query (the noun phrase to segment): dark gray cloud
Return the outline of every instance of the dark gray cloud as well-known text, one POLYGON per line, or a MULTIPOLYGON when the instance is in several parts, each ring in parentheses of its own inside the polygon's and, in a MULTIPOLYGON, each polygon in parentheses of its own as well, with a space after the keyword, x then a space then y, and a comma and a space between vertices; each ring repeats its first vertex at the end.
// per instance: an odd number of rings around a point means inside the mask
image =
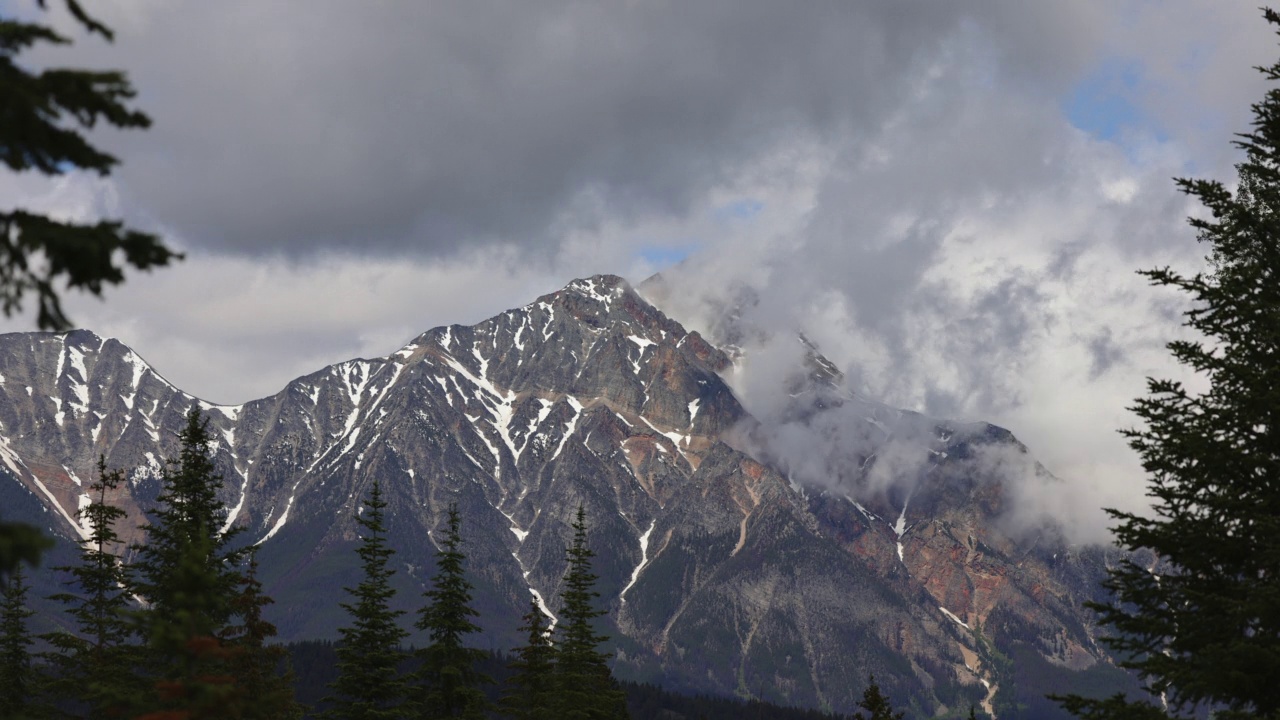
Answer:
MULTIPOLYGON (((1163 346, 1179 330, 1181 299, 1149 289, 1132 271, 1165 262, 1194 267, 1200 254, 1182 218, 1193 209, 1168 180, 1178 174, 1230 177, 1230 133, 1244 128, 1264 85, 1250 68, 1275 57, 1274 39, 1252 6, 1208 0, 1030 3, 1023 0, 900 2, 495 2, 386 3, 127 0, 101 9, 120 34, 114 46, 86 39, 40 56, 45 62, 127 68, 157 125, 144 133, 102 134, 126 162, 110 183, 71 178, 42 191, 27 178, 0 177, 0 196, 75 216, 126 215, 156 226, 191 252, 185 267, 131 280, 103 304, 75 301, 72 311, 87 326, 120 336, 182 386, 214 400, 241 400, 272 392, 294 375, 355 354, 384 354, 433 324, 476 321, 583 275, 611 271, 639 279, 656 268, 636 256, 639 247, 700 247, 679 274, 691 297, 674 299, 674 315, 697 326, 709 306, 745 282, 759 291, 752 319, 774 339, 802 327, 865 395, 917 411, 998 423, 1012 429, 1088 508, 1141 503, 1140 470, 1114 429, 1134 422, 1124 409, 1143 389, 1143 377, 1174 373, 1163 346), (1097 76, 1119 96, 1113 131, 1073 126, 1072 102, 1080 82, 1097 76)), ((763 343, 738 390, 766 417, 795 351, 763 343)), ((794 438, 798 457, 810 458, 813 438, 794 438)))
POLYGON ((476 2, 459 3, 137 3, 102 10, 120 32, 114 46, 83 41, 74 52, 89 62, 126 67, 141 92, 139 102, 155 119, 154 129, 110 139, 127 161, 119 173, 127 204, 191 243, 235 252, 303 254, 327 246, 439 252, 464 244, 506 240, 542 249, 576 228, 629 218, 685 215, 767 153, 798 137, 846 142, 878 126, 911 98, 913 80, 935 66, 962 63, 975 45, 1010 77, 1048 94, 1068 81, 1090 46, 1090 13, 1024 8, 1024 4, 780 2, 476 2))

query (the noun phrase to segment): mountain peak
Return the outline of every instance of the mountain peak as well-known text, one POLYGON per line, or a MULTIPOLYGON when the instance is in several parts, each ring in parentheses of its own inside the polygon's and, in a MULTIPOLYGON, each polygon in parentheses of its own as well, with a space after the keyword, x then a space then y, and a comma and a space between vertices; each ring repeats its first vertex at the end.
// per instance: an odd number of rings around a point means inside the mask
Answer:
MULTIPOLYGON (((807 344, 814 390, 770 439, 802 449, 787 456, 742 450, 755 422, 718 373, 730 365, 726 354, 652 305, 617 275, 594 275, 478 323, 434 328, 387 357, 348 360, 297 378, 276 394, 235 406, 209 406, 210 454, 224 480, 225 524, 258 546, 264 580, 276 598, 277 624, 287 639, 332 637, 333 592, 354 582, 354 514, 374 479, 382 483, 403 598, 419 598, 435 564, 432 537, 450 504, 462 512, 487 644, 506 648, 521 640, 516 626, 531 597, 550 615, 557 611, 573 512, 586 508, 600 591, 619 641, 617 669, 633 677, 665 677, 701 692, 732 693, 743 687, 782 688, 771 699, 851 710, 858 698, 845 680, 885 666, 916 669, 884 679, 887 693, 929 709, 969 706, 1019 681, 1001 673, 988 646, 1008 655, 1025 645, 1038 657, 1074 671, 1103 659, 1079 610, 1092 566, 1048 540, 1022 546, 988 522, 1004 501, 1002 487, 969 461, 980 439, 851 398, 834 396, 839 371, 807 344), (869 445, 835 454, 803 442, 853 417, 869 445), (799 484, 808 469, 849 483, 799 484), (908 483, 899 483, 907 457, 923 456, 908 483), (872 497, 850 491, 872 483, 884 490, 872 497), (981 621, 985 640, 968 630, 981 621)), ((73 540, 86 534, 78 517, 97 456, 105 455, 108 468, 135 468, 116 502, 130 514, 120 526, 132 543, 159 490, 158 474, 195 399, 164 381, 130 348, 87 331, 0 336, 0 505, 9 517, 37 523, 73 540)), ((989 444, 1012 447, 1012 437, 991 436, 989 444)))
POLYGON ((619 276, 608 274, 598 274, 585 278, 575 279, 567 284, 560 292, 565 293, 574 293, 608 304, 632 290, 630 284, 624 279, 619 276))

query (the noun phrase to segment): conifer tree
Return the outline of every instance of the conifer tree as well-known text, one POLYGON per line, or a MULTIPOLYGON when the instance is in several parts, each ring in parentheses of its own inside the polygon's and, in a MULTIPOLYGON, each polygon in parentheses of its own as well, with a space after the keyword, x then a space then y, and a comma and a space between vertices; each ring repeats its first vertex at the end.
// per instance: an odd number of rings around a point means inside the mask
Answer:
MULTIPOLYGON (((861 711, 855 713, 854 720, 902 720, 905 714, 902 710, 895 713, 887 697, 885 697, 872 675, 860 701, 857 706, 868 713, 865 717, 861 711)), ((974 710, 971 708, 971 717, 974 710)))
POLYGON ((245 552, 233 548, 230 543, 239 533, 239 527, 222 532, 226 511, 216 494, 222 488, 222 476, 216 472, 209 450, 211 440, 207 419, 194 407, 188 414, 186 425, 179 435, 181 447, 179 457, 169 461, 162 474, 162 490, 157 499, 155 518, 146 528, 147 543, 135 547, 138 557, 133 566, 137 577, 136 588, 156 616, 166 609, 183 610, 183 603, 194 603, 194 589, 176 580, 175 573, 181 566, 185 554, 198 559, 202 576, 199 580, 208 604, 207 616, 192 620, 210 631, 222 628, 232 613, 231 602, 241 577, 237 567, 245 552), (207 546, 194 555, 186 552, 197 543, 207 546))
MULTIPOLYGON (((78 70, 56 68, 34 71, 17 62, 18 54, 43 44, 57 45, 71 42, 49 26, 0 17, 0 93, 4 98, 4 120, 0 124, 0 159, 11 172, 36 171, 49 176, 60 176, 73 169, 86 170, 105 176, 119 163, 118 159, 92 146, 81 132, 101 122, 121 129, 146 128, 151 122, 146 115, 126 105, 136 94, 124 73, 116 71, 78 70)), ((120 262, 141 270, 163 265, 182 257, 164 246, 157 236, 125 228, 121 222, 74 223, 15 208, 0 208, 0 307, 6 316, 20 309, 25 295, 34 293, 38 306, 37 323, 41 329, 65 329, 71 325, 62 308, 57 285, 100 296, 104 285, 121 283, 125 277, 120 262)), ((87 14, 76 0, 64 0, 73 17, 90 33, 111 41, 111 30, 87 14)))
POLYGON ((275 601, 262 592, 262 586, 257 575, 258 565, 255 552, 250 551, 247 571, 239 579, 240 591, 233 600, 233 609, 240 623, 227 627, 221 638, 229 653, 229 668, 239 693, 246 699, 241 716, 244 720, 295 720, 302 717, 303 712, 294 695, 295 676, 288 664, 288 652, 283 645, 269 643, 277 634, 276 626, 263 618, 262 609, 275 601))
MULTIPOLYGON (((1189 276, 1164 268, 1142 272, 1154 284, 1187 292, 1192 305, 1183 317, 1198 338, 1168 343, 1174 359, 1206 380, 1208 390, 1196 393, 1175 380, 1148 380, 1148 394, 1132 408, 1146 426, 1124 432, 1143 463, 1154 512, 1149 516, 1111 510, 1117 543, 1128 550, 1153 552, 1160 562, 1155 570, 1129 560, 1110 571, 1105 585, 1113 594, 1114 603, 1094 606, 1122 665, 1137 671, 1154 695, 1163 697, 1172 712, 1212 711, 1216 718, 1280 718, 1280 492, 1280 88, 1273 86, 1254 107, 1253 128, 1234 143, 1245 152, 1234 191, 1214 180, 1178 180, 1179 187, 1207 207, 1208 216, 1189 220, 1208 249, 1208 269, 1189 276)), ((1158 717, 1162 708, 1116 696, 1102 701, 1071 698, 1064 703, 1070 711, 1087 718, 1158 717)), ((1280 81, 1280 62, 1260 69, 1270 82, 1280 81)), ((1265 19, 1280 31, 1280 14, 1265 9, 1265 19)))
POLYGON ((341 604, 351 617, 353 625, 339 629, 341 639, 337 647, 339 676, 329 685, 332 695, 325 700, 330 706, 325 716, 337 720, 378 720, 404 717, 406 687, 399 668, 406 655, 399 645, 408 634, 397 623, 403 611, 390 609, 390 602, 395 593, 389 582, 395 571, 387 567, 394 552, 387 544, 383 522, 383 511, 385 507, 379 482, 375 480, 364 510, 355 517, 363 531, 357 552, 362 562, 363 580, 354 588, 345 588, 354 602, 341 604))
POLYGON ((592 571, 591 559, 596 554, 588 548, 585 509, 579 505, 573 526, 574 532, 573 545, 567 550, 568 566, 565 577, 556 658, 558 708, 560 717, 568 719, 599 720, 627 717, 625 697, 614 681, 607 663, 608 658, 598 647, 609 638, 596 632, 594 620, 606 614, 595 606, 599 593, 593 588, 597 577, 592 571))
POLYGON ((31 712, 37 683, 29 648, 33 643, 26 620, 34 614, 27 606, 26 597, 29 589, 21 566, 16 566, 9 576, 0 582, 0 659, 0 718, 25 718, 31 712))
POLYGON ((124 510, 109 503, 108 498, 125 480, 121 470, 107 470, 104 457, 99 457, 97 479, 89 488, 91 503, 80 511, 80 520, 88 525, 89 535, 82 543, 81 557, 79 565, 57 568, 70 574, 75 592, 61 593, 50 598, 66 604, 77 634, 61 632, 44 636, 54 650, 46 656, 55 676, 50 688, 57 698, 82 705, 92 718, 112 718, 124 716, 132 698, 138 697, 142 689, 137 670, 140 658, 134 623, 129 619, 131 583, 125 567, 112 552, 121 541, 114 524, 126 515, 124 510))
POLYGON ((424 593, 427 603, 420 611, 416 627, 429 633, 431 643, 418 652, 421 664, 415 678, 415 688, 419 716, 427 719, 448 718, 483 719, 491 705, 481 688, 485 684, 491 684, 493 680, 476 669, 476 664, 485 658, 484 650, 465 647, 465 637, 481 630, 471 619, 479 616, 471 606, 471 583, 465 579, 460 516, 455 503, 448 507, 447 522, 443 540, 436 555, 437 569, 431 588, 424 593))
POLYGON ((154 521, 146 527, 147 543, 137 547, 135 588, 147 605, 139 615, 140 629, 147 644, 146 665, 154 680, 154 691, 144 700, 142 709, 155 713, 180 712, 192 717, 238 717, 239 706, 233 678, 228 674, 228 651, 218 639, 231 620, 240 574, 237 568, 244 552, 230 546, 239 529, 221 532, 226 510, 215 495, 223 483, 210 458, 208 421, 193 407, 179 436, 181 447, 179 457, 170 461, 165 468, 154 521))
POLYGON ((514 650, 515 659, 508 666, 514 671, 508 681, 508 688, 499 704, 503 712, 515 720, 557 720, 555 661, 556 652, 547 618, 535 600, 531 598, 529 610, 522 618, 523 623, 520 629, 527 637, 527 644, 514 650))

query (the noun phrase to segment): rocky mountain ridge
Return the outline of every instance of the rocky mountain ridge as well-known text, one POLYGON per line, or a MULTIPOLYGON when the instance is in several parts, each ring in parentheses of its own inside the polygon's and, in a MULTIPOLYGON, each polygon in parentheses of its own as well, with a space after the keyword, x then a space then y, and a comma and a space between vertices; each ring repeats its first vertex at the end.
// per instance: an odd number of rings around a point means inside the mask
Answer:
POLYGON ((87 332, 0 335, 0 474, 0 498, 7 517, 26 517, 73 541, 83 530, 75 516, 99 453, 111 467, 134 468, 116 501, 131 512, 124 530, 140 525, 158 490, 158 472, 188 409, 199 404, 209 418, 231 526, 256 545, 281 632, 287 639, 334 637, 342 586, 354 584, 355 513, 374 478, 385 488, 402 606, 412 609, 434 570, 432 535, 454 501, 463 514, 468 558, 487 646, 506 649, 518 643, 514 626, 531 593, 554 618, 572 514, 581 503, 588 512, 602 601, 610 610, 619 674, 681 689, 745 695, 842 710, 853 708, 869 671, 913 714, 965 713, 973 703, 1018 716, 1018 692, 1035 692, 1008 659, 1030 651, 1053 674, 1104 673, 1110 668, 1080 603, 1095 596, 1106 550, 1070 547, 1051 529, 1022 537, 1000 530, 1006 488, 967 460, 988 447, 1019 447, 1009 433, 985 424, 948 424, 832 392, 833 368, 814 350, 814 382, 798 389, 792 421, 817 431, 831 418, 858 418, 875 451, 824 459, 833 477, 821 486, 799 484, 769 451, 769 429, 746 411, 723 377, 732 370, 731 356, 655 308, 620 278, 596 275, 470 327, 457 325, 429 330, 387 357, 346 361, 294 380, 273 396, 234 406, 209 405, 175 388, 125 345, 87 332), (883 481, 895 466, 881 457, 913 454, 910 482, 883 481))

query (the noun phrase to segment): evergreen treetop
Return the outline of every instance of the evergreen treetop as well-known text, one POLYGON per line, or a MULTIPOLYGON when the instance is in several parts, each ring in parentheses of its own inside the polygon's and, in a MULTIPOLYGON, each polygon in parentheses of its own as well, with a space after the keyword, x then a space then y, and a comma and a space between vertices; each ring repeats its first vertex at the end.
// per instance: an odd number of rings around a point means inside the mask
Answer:
POLYGON ((62 700, 73 699, 84 705, 93 717, 123 717, 132 699, 140 693, 142 687, 135 674, 121 669, 137 667, 140 658, 135 625, 130 618, 132 584, 128 573, 113 551, 121 541, 114 524, 127 515, 124 510, 110 503, 109 499, 124 481, 124 472, 106 469, 105 458, 100 456, 97 468, 97 478, 89 488, 91 503, 80 511, 80 520, 87 523, 89 534, 83 543, 79 565, 56 568, 70 574, 73 592, 61 593, 50 598, 65 604, 78 634, 60 632, 44 636, 54 651, 46 656, 55 676, 51 690, 62 700))
MULTIPOLYGON (((1280 718, 1280 558, 1280 212, 1280 88, 1272 87, 1254 107, 1253 129, 1234 143, 1245 152, 1234 191, 1216 180, 1177 180, 1179 187, 1202 203, 1211 216, 1190 219, 1208 250, 1208 270, 1187 276, 1166 267, 1142 272, 1153 284, 1180 289, 1192 300, 1184 322, 1203 339, 1171 341, 1168 347, 1176 361, 1206 378, 1209 390, 1198 394, 1173 380, 1149 379, 1148 394, 1132 408, 1145 425, 1124 432, 1145 468, 1154 512, 1149 516, 1110 510, 1118 544, 1132 551, 1152 551, 1159 560, 1154 569, 1127 560, 1111 571, 1105 585, 1114 595, 1114 604, 1094 605, 1110 635, 1104 640, 1175 712, 1211 707, 1218 718, 1280 718)), ((1160 708, 1114 697, 1101 702, 1072 697, 1063 704, 1083 718, 1158 717, 1160 708)), ((1272 82, 1280 79, 1280 62, 1259 70, 1272 82)), ((1265 9, 1266 21, 1280 27, 1280 15, 1265 9)))
POLYGON ((594 621, 607 613, 595 606, 600 594, 593 588, 598 577, 592 572, 591 561, 595 554, 588 546, 585 510, 580 504, 573 524, 574 536, 573 543, 567 550, 568 565, 564 581, 563 601, 557 635, 556 664, 560 717, 573 719, 598 720, 627 717, 625 697, 614 682, 608 664, 608 656, 600 651, 598 647, 609 639, 596 631, 594 621))
POLYGON ((263 608, 273 603, 273 599, 264 593, 259 579, 256 552, 250 551, 247 571, 239 579, 240 592, 233 598, 232 604, 238 623, 226 627, 220 638, 228 650, 228 665, 239 694, 247 699, 241 714, 242 720, 296 720, 302 717, 304 711, 294 698, 295 677, 288 663, 288 653, 283 645, 269 643, 277 634, 277 627, 263 617, 263 608))
POLYGON ((161 616, 171 611, 190 612, 206 606, 190 619, 199 635, 212 635, 226 624, 232 611, 231 602, 240 577, 238 567, 245 550, 232 548, 232 541, 241 531, 237 526, 223 531, 226 509, 216 496, 222 485, 222 477, 217 472, 210 453, 211 436, 208 430, 208 421, 197 408, 193 407, 179 436, 181 448, 178 458, 169 460, 162 474, 162 488, 152 522, 145 527, 148 542, 135 548, 139 556, 133 565, 136 573, 136 590, 146 602, 153 616, 161 616))
POLYGON ((363 531, 357 551, 362 563, 363 578, 355 588, 345 588, 354 602, 340 604, 350 616, 353 624, 339 629, 341 639, 337 647, 339 676, 329 686, 333 694, 325 700, 330 704, 325 717, 341 720, 379 720, 404 717, 406 686, 398 668, 407 655, 399 646, 408 634, 397 623, 403 611, 391 609, 390 602, 396 592, 389 582, 395 571, 387 567, 394 552, 387 544, 383 515, 385 506, 379 482, 375 480, 370 495, 365 501, 365 512, 357 514, 356 519, 363 531))
POLYGON ((448 507, 446 526, 443 539, 436 554, 437 570, 430 589, 423 594, 427 602, 420 611, 416 627, 428 632, 431 642, 417 653, 421 663, 415 679, 419 716, 425 718, 484 718, 490 705, 480 686, 493 683, 492 679, 478 671, 475 665, 486 657, 483 650, 465 647, 465 637, 482 629, 471 620, 479 615, 471 606, 472 584, 465 578, 460 515, 455 503, 448 507))
POLYGON ((514 672, 508 681, 508 688, 500 702, 501 710, 515 720, 557 720, 555 663, 556 651, 552 638, 553 634, 546 617, 535 599, 530 598, 529 611, 522 618, 520 629, 526 636, 526 645, 513 650, 514 658, 508 665, 514 672))
POLYGON ((239 567, 244 551, 230 546, 239 529, 222 530, 226 510, 215 495, 223 482, 210 457, 208 421, 193 407, 179 436, 181 447, 178 458, 169 460, 162 474, 162 488, 153 520, 146 528, 148 542, 137 549, 135 588, 146 604, 138 615, 140 630, 146 643, 145 665, 153 685, 151 694, 139 699, 143 718, 166 718, 177 712, 188 718, 239 718, 244 699, 228 669, 229 650, 218 640, 234 615, 233 603, 241 577, 239 567))
MULTIPOLYGON (((863 696, 857 706, 869 714, 865 715, 860 711, 854 714, 854 720, 902 720, 905 714, 903 711, 895 712, 889 700, 882 692, 873 675, 869 677, 868 687, 864 689, 863 696)), ((973 715, 972 707, 969 715, 973 715)))

